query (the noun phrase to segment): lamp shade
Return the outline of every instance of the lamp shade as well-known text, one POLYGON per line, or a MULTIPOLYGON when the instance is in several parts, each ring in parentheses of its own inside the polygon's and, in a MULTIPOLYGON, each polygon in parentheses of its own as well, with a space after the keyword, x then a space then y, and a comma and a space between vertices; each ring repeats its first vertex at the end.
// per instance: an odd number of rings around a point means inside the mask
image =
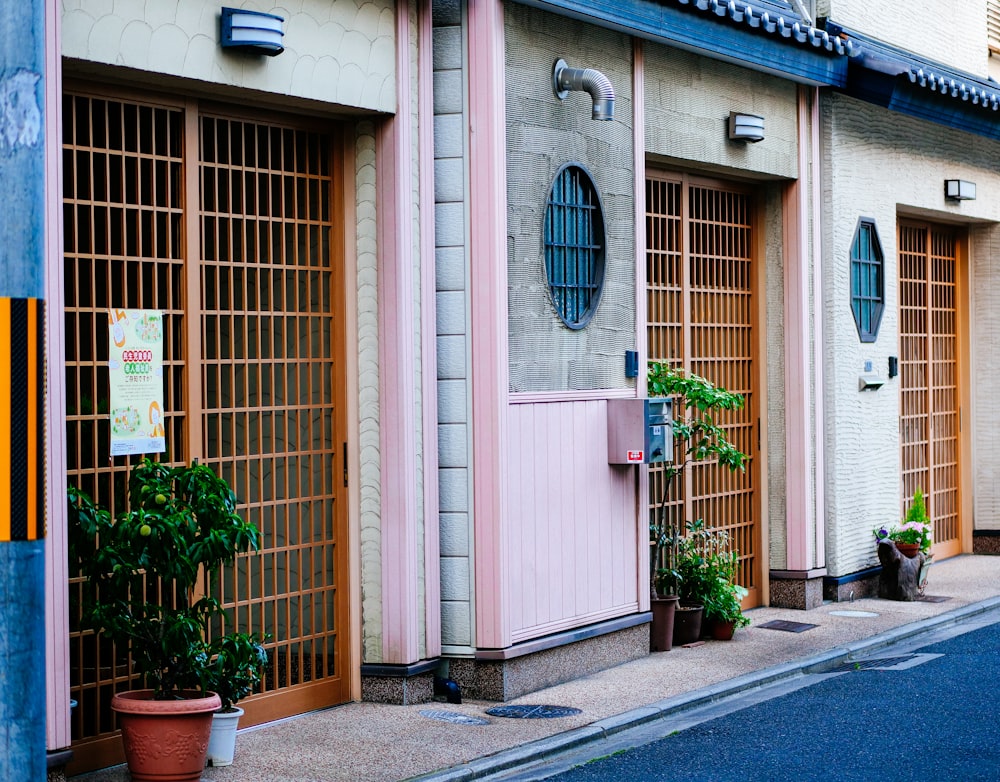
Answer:
POLYGON ((968 181, 955 179, 951 180, 945 180, 945 197, 950 200, 974 200, 976 197, 976 184, 968 181))
POLYGON ((731 112, 729 118, 729 139, 735 141, 757 142, 764 139, 764 118, 760 116, 735 112, 731 112))
POLYGON ((283 17, 267 13, 223 7, 221 11, 221 47, 274 56, 283 52, 283 17))

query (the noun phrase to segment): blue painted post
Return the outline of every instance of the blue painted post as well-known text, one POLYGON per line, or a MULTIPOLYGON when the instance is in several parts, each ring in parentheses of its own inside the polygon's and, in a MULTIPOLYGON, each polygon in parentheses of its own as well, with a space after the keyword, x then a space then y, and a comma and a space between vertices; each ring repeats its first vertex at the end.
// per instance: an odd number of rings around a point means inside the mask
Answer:
POLYGON ((43 341, 45 172, 44 143, 44 63, 45 47, 44 0, 0 0, 0 182, 4 202, 0 212, 0 780, 45 780, 46 748, 44 521, 43 341))

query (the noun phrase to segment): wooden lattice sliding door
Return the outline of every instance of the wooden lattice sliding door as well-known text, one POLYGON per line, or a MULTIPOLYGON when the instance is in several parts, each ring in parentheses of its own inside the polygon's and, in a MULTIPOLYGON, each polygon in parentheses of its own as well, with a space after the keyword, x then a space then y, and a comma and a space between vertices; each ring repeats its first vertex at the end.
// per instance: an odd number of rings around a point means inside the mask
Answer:
POLYGON ((961 553, 960 440, 960 366, 959 255, 960 237, 954 229, 940 226, 902 222, 899 227, 900 337, 900 431, 903 499, 901 513, 905 511, 918 487, 924 492, 929 515, 933 521, 934 554, 939 558, 961 553))
MULTIPOLYGON (((745 397, 745 408, 716 417, 732 441, 749 456, 745 472, 731 473, 708 462, 691 464, 669 488, 666 509, 675 524, 702 518, 710 528, 726 529, 740 555, 738 581, 750 591, 745 606, 760 603, 758 504, 756 496, 758 408, 754 327, 754 202, 749 192, 723 184, 650 173, 646 183, 647 301, 648 358, 679 366, 745 397)), ((650 471, 650 516, 658 512, 665 488, 663 469, 655 466, 650 471)))
MULTIPOLYGON (((191 382, 191 371, 185 360, 186 301, 184 283, 183 113, 177 109, 79 94, 65 96, 63 108, 66 399, 66 448, 68 480, 116 514, 125 507, 128 471, 135 458, 110 456, 108 309, 145 308, 164 311, 164 425, 170 450, 163 460, 182 461, 188 457, 186 386, 191 382)), ((113 693, 138 687, 129 661, 107 641, 79 627, 80 579, 70 574, 70 635, 71 695, 78 703, 71 716, 75 771, 122 761, 121 751, 110 703, 113 693)))
POLYGON ((203 461, 218 467, 243 501, 243 509, 262 532, 263 546, 259 556, 243 559, 223 572, 212 588, 236 617, 238 628, 271 634, 271 665, 261 695, 246 704, 246 725, 343 700, 347 680, 340 666, 341 633, 347 616, 346 590, 339 590, 337 576, 347 570, 346 547, 338 534, 343 517, 344 453, 340 433, 344 432, 342 314, 339 310, 340 264, 331 246, 339 229, 335 222, 333 138, 328 134, 203 115, 201 119, 201 254, 203 461))
MULTIPOLYGON (((123 508, 130 458, 109 455, 107 322, 109 309, 154 308, 164 311, 164 380, 167 453, 159 457, 177 464, 196 458, 214 467, 232 483, 244 512, 262 529, 262 551, 241 559, 206 586, 229 610, 238 629, 267 634, 270 663, 261 692, 244 702, 246 725, 341 702, 349 696, 341 665, 347 624, 343 441, 345 432, 342 288, 343 207, 337 185, 342 158, 336 134, 290 123, 269 123, 198 113, 192 104, 155 103, 68 91, 64 100, 64 186, 68 480, 117 512, 123 508)), ((71 697, 79 701, 72 718, 75 773, 122 760, 110 702, 113 692, 136 688, 129 660, 98 636, 78 628, 79 579, 71 577, 71 697)))

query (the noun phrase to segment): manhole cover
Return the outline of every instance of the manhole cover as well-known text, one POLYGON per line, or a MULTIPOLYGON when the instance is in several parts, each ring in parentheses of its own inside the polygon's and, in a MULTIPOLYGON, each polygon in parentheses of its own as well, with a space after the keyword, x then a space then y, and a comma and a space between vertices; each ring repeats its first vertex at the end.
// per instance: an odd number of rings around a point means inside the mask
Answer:
POLYGON ((838 611, 829 611, 830 615, 834 616, 851 617, 863 617, 868 618, 873 617, 877 617, 878 613, 858 610, 840 610, 838 611))
POLYGON ((923 595, 918 597, 919 601, 934 603, 939 603, 947 601, 951 599, 949 596, 943 596, 923 595))
POLYGON ((491 724, 490 721, 480 717, 472 716, 459 713, 440 710, 420 710, 419 714, 430 719, 461 725, 486 725, 491 724))
POLYGON ((760 628, 777 630, 789 632, 798 633, 817 627, 819 625, 813 624, 782 620, 773 620, 756 626, 760 628))
POLYGON ((490 708, 485 712, 492 716, 514 718, 540 719, 565 717, 580 714, 581 710, 576 708, 547 705, 510 705, 490 708))

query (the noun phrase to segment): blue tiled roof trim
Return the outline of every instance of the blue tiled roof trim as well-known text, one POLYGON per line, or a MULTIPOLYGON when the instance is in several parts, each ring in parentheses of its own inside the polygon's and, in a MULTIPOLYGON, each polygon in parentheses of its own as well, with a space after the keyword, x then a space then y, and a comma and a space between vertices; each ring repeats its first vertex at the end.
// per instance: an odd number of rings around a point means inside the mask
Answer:
POLYGON ((956 98, 993 111, 1000 110, 1000 85, 922 57, 913 53, 846 28, 831 21, 826 21, 827 31, 844 35, 855 41, 855 56, 862 68, 890 75, 906 76, 911 84, 940 94, 945 97, 956 98))
POLYGON ((763 1, 756 4, 742 0, 663 0, 677 5, 728 19, 737 24, 742 24, 756 30, 841 55, 850 55, 856 52, 853 41, 808 24, 788 3, 763 1))
POLYGON ((849 95, 909 116, 1000 141, 1000 116, 994 113, 1000 110, 1000 84, 966 73, 848 29, 826 20, 826 29, 832 34, 844 35, 855 41, 856 54, 848 59, 848 76, 846 85, 836 85, 849 95))
POLYGON ((847 87, 850 56, 854 45, 837 34, 810 25, 797 16, 785 0, 687 0, 512 0, 517 2, 704 56, 813 86, 847 87))
POLYGON ((919 67, 914 69, 910 69, 907 74, 911 83, 915 84, 954 98, 960 98, 964 101, 969 101, 974 105, 979 105, 983 108, 995 111, 1000 110, 1000 95, 992 90, 988 90, 977 84, 970 84, 967 80, 957 79, 951 75, 938 73, 919 67))

